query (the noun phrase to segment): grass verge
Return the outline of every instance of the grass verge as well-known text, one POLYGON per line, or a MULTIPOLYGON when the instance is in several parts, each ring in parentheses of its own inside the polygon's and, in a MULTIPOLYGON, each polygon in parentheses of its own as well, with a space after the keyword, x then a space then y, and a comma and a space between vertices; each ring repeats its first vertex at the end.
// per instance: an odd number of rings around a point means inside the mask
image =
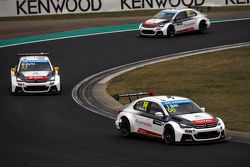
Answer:
MULTIPOLYGON (((93 13, 88 13, 74 14, 70 14, 50 15, 45 15, 29 16, 9 17, 0 17, 0 21, 24 21, 43 20, 56 20, 73 19, 77 19, 96 18, 103 18, 122 17, 129 17, 148 16, 152 16, 157 12, 160 10, 134 10, 132 11, 113 12, 93 13)), ((219 7, 214 7, 207 9, 209 8, 202 8, 202 12, 211 13, 217 12, 215 13, 222 12, 236 12, 249 11, 250 9, 250 5, 247 5, 243 6, 239 6, 219 7)))
POLYGON ((201 106, 205 106, 208 112, 222 118, 225 122, 227 128, 232 130, 250 132, 250 52, 250 46, 242 47, 243 48, 232 49, 177 59, 143 67, 123 74, 115 78, 109 82, 107 90, 110 95, 118 93, 139 91, 146 90, 154 91, 157 95, 175 95, 187 97, 191 99, 201 106))

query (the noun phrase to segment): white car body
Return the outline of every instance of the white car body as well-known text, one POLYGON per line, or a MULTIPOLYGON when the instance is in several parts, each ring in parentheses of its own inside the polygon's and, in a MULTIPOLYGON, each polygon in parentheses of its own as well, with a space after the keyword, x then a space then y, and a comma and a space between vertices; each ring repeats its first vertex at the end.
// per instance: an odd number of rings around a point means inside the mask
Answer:
POLYGON ((184 142, 198 142, 225 139, 225 126, 223 122, 220 118, 213 116, 205 112, 205 108, 201 108, 196 104, 187 98, 174 96, 152 96, 138 99, 128 105, 119 113, 115 122, 117 129, 121 131, 122 136, 127 136, 132 133, 136 133, 158 137, 164 139, 167 143, 184 142), (167 134, 166 130, 168 128, 173 130, 174 138, 170 141, 166 141, 167 134), (122 128, 124 128, 123 121, 128 122, 129 126, 129 134, 123 134, 122 128), (184 114, 186 112, 183 107, 189 107, 192 106, 193 112, 184 114), (183 110, 183 114, 177 113, 179 109, 183 110))
POLYGON ((17 66, 11 69, 11 92, 14 93, 60 93, 61 89, 60 84, 60 76, 58 73, 59 68, 57 67, 53 67, 49 59, 46 55, 48 55, 48 53, 26 53, 24 54, 19 54, 20 57, 17 66))
POLYGON ((162 10, 158 13, 151 19, 148 20, 143 23, 140 24, 139 29, 139 36, 167 36, 172 37, 176 34, 193 31, 199 31, 202 33, 206 33, 210 27, 211 24, 209 19, 207 18, 205 14, 203 14, 196 10, 187 8, 188 9, 183 9, 179 10, 171 9, 162 10))

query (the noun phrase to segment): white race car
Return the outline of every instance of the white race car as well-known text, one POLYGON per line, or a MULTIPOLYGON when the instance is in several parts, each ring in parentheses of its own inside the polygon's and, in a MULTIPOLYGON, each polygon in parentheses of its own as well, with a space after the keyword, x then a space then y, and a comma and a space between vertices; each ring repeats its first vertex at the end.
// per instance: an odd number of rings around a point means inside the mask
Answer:
POLYGON ((183 9, 179 10, 171 9, 162 10, 158 13, 151 19, 148 20, 143 23, 140 23, 138 36, 164 36, 173 37, 176 35, 175 34, 193 31, 198 31, 201 33, 207 33, 209 28, 210 28, 210 20, 205 16, 207 15, 203 14, 196 10, 187 8, 188 9, 183 9))
POLYGON ((224 140, 226 135, 225 130, 225 126, 223 122, 220 118, 213 116, 205 112, 205 108, 201 108, 191 100, 183 97, 171 96, 152 96, 138 99, 128 105, 118 114, 115 124, 117 128, 120 132, 123 137, 128 137, 132 133, 136 133, 158 137, 164 140, 167 144, 171 144, 181 142, 196 142, 209 141, 224 140))
POLYGON ((59 93, 61 92, 60 81, 60 76, 58 73, 59 67, 53 67, 48 57, 49 53, 25 53, 23 54, 18 54, 18 56, 20 56, 18 64, 13 68, 11 68, 11 91, 13 94, 24 93, 59 93))

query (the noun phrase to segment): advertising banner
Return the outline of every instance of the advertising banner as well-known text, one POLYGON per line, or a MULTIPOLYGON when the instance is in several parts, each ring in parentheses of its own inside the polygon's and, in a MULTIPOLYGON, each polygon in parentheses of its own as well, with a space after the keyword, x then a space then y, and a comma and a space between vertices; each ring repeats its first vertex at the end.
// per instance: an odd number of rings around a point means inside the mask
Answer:
POLYGON ((180 8, 192 6, 221 6, 244 5, 250 5, 250 0, 0 0, 0 17, 17 16, 45 15, 59 14, 80 13, 108 12, 122 11, 137 10, 160 9, 167 8, 180 8))

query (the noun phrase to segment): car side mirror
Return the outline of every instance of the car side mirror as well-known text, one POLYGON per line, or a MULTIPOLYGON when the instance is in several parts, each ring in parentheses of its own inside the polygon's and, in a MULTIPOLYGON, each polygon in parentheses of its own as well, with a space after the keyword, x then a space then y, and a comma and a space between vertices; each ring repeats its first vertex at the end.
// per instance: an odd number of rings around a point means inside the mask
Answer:
POLYGON ((17 70, 16 71, 16 67, 12 68, 11 69, 11 77, 14 77, 17 70))
POLYGON ((11 72, 16 73, 16 67, 12 68, 11 67, 11 72))
POLYGON ((162 112, 157 112, 154 114, 158 117, 159 117, 163 118, 164 116, 162 112))
POLYGON ((204 113, 205 111, 205 107, 201 107, 201 109, 204 113))
POLYGON ((56 75, 58 75, 59 67, 54 67, 54 72, 55 70, 56 75))

